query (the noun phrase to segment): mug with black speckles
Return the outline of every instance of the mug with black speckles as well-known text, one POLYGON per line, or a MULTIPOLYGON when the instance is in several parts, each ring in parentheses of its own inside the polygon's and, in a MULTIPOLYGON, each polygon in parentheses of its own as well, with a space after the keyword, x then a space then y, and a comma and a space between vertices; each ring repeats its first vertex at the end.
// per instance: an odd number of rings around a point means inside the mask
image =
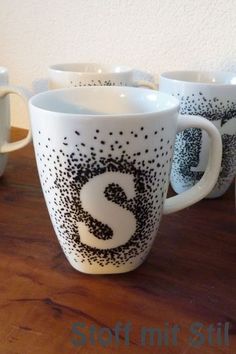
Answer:
POLYGON ((5 170, 7 163, 8 153, 22 148, 28 144, 31 140, 31 133, 29 129, 27 137, 21 140, 14 142, 9 142, 11 125, 10 118, 10 109, 9 94, 14 94, 20 96, 26 104, 26 107, 28 107, 28 100, 29 96, 25 89, 17 87, 9 86, 8 83, 8 70, 4 67, 0 67, 0 177, 2 176, 5 170))
POLYGON ((49 89, 70 88, 72 87, 91 86, 124 86, 145 87, 156 90, 158 85, 150 81, 144 80, 135 80, 134 74, 134 70, 130 67, 118 65, 112 65, 96 63, 63 63, 61 64, 56 64, 49 67, 48 71, 49 79, 48 83, 49 85, 49 89))
MULTIPOLYGON (((223 146, 223 154, 220 174, 216 184, 211 192, 207 197, 212 198, 220 197, 226 192, 236 176, 236 73, 224 72, 190 71, 177 71, 163 73, 160 78, 160 91, 170 94, 180 100, 180 112, 183 114, 189 114, 193 118, 198 115, 203 116, 215 125, 221 134, 223 146)), ((209 150, 209 139, 206 133, 198 129, 189 129, 178 134, 176 140, 171 176, 171 184, 175 192, 180 193, 190 188, 199 181, 206 169, 209 150)))
POLYGON ((178 211, 198 201, 208 194, 216 182, 219 172, 222 148, 220 134, 213 124, 203 118, 193 119, 178 115, 179 103, 177 99, 166 94, 146 89, 116 86, 98 86, 53 90, 41 93, 31 98, 29 104, 33 135, 33 140, 40 180, 50 217, 60 244, 70 264, 79 271, 92 274, 104 274, 128 272, 138 267, 147 257, 157 233, 162 215, 178 211), (206 172, 200 181, 191 189, 177 196, 166 198, 176 132, 190 127, 196 127, 204 130, 209 134, 212 147, 206 172))

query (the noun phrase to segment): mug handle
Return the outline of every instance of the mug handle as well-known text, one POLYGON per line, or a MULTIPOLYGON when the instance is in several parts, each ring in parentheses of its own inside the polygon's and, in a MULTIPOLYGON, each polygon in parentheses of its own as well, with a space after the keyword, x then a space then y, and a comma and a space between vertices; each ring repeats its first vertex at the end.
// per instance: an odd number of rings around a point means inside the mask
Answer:
POLYGON ((217 128, 210 122, 206 119, 202 117, 198 116, 186 115, 180 115, 177 122, 177 133, 189 128, 198 128, 202 129, 206 131, 210 139, 210 143, 208 163, 205 172, 202 177, 197 184, 192 187, 188 190, 175 196, 166 199, 164 203, 163 210, 163 214, 167 215, 168 214, 181 210, 197 202, 202 199, 211 192, 217 181, 220 170, 221 165, 222 151, 222 143, 221 136, 217 128))
POLYGON ((157 84, 153 83, 149 81, 143 80, 139 80, 137 81, 136 81, 133 83, 134 87, 145 87, 153 90, 157 90, 157 84))
MULTIPOLYGON (((1 146, 0 147, 0 153, 6 153, 17 150, 24 147, 25 146, 29 143, 30 143, 32 139, 31 131, 29 128, 27 136, 23 139, 15 142, 11 142, 11 143, 6 142, 1 146)), ((29 96, 24 89, 11 86, 1 86, 0 89, 0 98, 2 98, 9 94, 15 94, 21 97, 25 103, 27 107, 27 113, 28 111, 28 102, 29 96)))

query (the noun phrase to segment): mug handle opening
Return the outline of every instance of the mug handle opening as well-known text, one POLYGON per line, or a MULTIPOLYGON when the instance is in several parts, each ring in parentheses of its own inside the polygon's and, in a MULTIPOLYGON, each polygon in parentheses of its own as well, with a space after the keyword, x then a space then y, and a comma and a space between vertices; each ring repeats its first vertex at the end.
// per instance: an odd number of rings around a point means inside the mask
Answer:
POLYGON ((154 82, 143 80, 137 80, 139 81, 135 81, 133 84, 134 87, 141 87, 148 88, 153 90, 157 90, 157 84, 154 83, 154 82))
MULTIPOLYGON (((6 142, 1 146, 0 147, 0 153, 6 153, 14 151, 24 147, 25 146, 32 141, 31 129, 29 128, 27 135, 24 139, 14 142, 6 142)), ((12 86, 1 86, 0 89, 0 98, 2 98, 9 94, 15 94, 21 97, 25 103, 27 108, 27 113, 28 111, 28 103, 29 97, 30 95, 22 88, 20 88, 12 86)), ((29 114, 28 112, 28 116, 29 118, 29 114)))
POLYGON ((198 128, 202 129, 206 131, 210 139, 210 143, 208 163, 205 171, 201 179, 192 187, 186 191, 175 196, 166 199, 164 203, 163 212, 166 215, 181 210, 194 204, 202 199, 211 192, 215 185, 217 181, 220 172, 222 155, 222 143, 221 136, 217 128, 213 124, 203 117, 190 115, 180 115, 178 119, 177 126, 177 133, 189 128, 198 128))

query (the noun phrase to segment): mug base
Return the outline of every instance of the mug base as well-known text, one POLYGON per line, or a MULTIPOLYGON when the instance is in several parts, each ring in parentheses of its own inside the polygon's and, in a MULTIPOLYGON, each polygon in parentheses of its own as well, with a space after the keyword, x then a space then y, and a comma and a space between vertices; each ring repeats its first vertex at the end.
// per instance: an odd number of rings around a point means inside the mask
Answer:
MULTIPOLYGON (((205 195, 205 199, 213 199, 222 197, 227 191, 232 183, 234 178, 231 178, 230 181, 228 177, 227 179, 223 180, 221 178, 221 186, 220 188, 217 182, 217 184, 210 193, 206 196, 205 195)), ((178 194, 182 193, 194 186, 196 183, 195 181, 192 181, 191 185, 186 185, 178 183, 175 183, 172 179, 171 181, 171 186, 174 191, 178 194)))
POLYGON ((129 272, 133 271, 141 265, 144 261, 144 259, 136 261, 135 262, 134 260, 132 264, 123 265, 119 266, 109 265, 101 266, 97 265, 93 265, 86 263, 76 262, 72 260, 67 258, 67 259, 72 267, 78 271, 85 274, 96 275, 120 274, 129 272))
POLYGON ((234 179, 234 177, 232 178, 231 176, 231 179, 228 178, 224 180, 223 181, 222 187, 220 189, 217 184, 216 187, 212 190, 210 194, 208 194, 206 198, 208 199, 212 199, 221 197, 226 193, 234 179))
POLYGON ((7 156, 6 154, 2 154, 2 156, 0 156, 0 177, 2 177, 4 173, 6 167, 7 161, 7 156))

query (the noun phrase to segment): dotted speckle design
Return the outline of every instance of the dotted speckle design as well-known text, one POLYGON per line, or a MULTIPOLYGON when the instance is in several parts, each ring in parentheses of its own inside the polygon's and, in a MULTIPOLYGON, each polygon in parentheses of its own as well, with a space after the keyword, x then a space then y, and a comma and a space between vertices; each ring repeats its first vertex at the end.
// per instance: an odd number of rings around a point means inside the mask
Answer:
POLYGON ((117 130, 94 128, 89 131, 90 138, 86 139, 88 132, 84 134, 83 129, 77 129, 62 138, 58 138, 48 137, 48 132, 38 131, 34 140, 37 162, 42 186, 52 222, 61 245, 68 258, 72 257, 73 261, 103 267, 110 265, 117 267, 127 264, 132 264, 136 257, 145 258, 150 248, 158 229, 169 181, 169 173, 173 150, 173 137, 168 135, 164 127, 153 130, 142 126, 134 130, 117 130), (104 240, 104 244, 114 236, 113 228, 108 223, 104 223, 92 216, 84 207, 80 195, 82 188, 97 176, 102 176, 110 172, 132 176, 135 190, 134 197, 128 198, 126 193, 118 181, 107 184, 103 191, 104 198, 109 202, 130 213, 135 217, 136 223, 135 231, 126 243, 114 248, 98 248, 90 246, 81 241, 81 236, 79 232, 78 223, 84 223, 94 237, 100 240, 104 240))
MULTIPOLYGON (((191 129, 187 129, 177 135, 176 139, 171 178, 174 183, 184 185, 190 187, 200 180, 204 171, 193 171, 199 164, 202 140, 202 131, 199 129, 193 128, 191 129)), ((224 128, 229 121, 236 118, 236 103, 229 100, 223 103, 221 100, 216 97, 208 100, 201 91, 197 94, 193 94, 190 96, 183 96, 179 94, 175 96, 180 100, 181 114, 199 115, 204 117, 211 121, 220 121, 220 130, 224 128)), ((216 191, 221 189, 224 184, 230 182, 236 174, 236 123, 234 123, 234 130, 228 134, 224 132, 222 133, 223 153, 221 171, 216 185, 214 189, 216 191)))
POLYGON ((90 82, 78 81, 72 80, 74 81, 70 81, 70 87, 74 87, 91 86, 127 86, 127 83, 121 81, 119 82, 115 82, 111 80, 91 80, 90 82))

